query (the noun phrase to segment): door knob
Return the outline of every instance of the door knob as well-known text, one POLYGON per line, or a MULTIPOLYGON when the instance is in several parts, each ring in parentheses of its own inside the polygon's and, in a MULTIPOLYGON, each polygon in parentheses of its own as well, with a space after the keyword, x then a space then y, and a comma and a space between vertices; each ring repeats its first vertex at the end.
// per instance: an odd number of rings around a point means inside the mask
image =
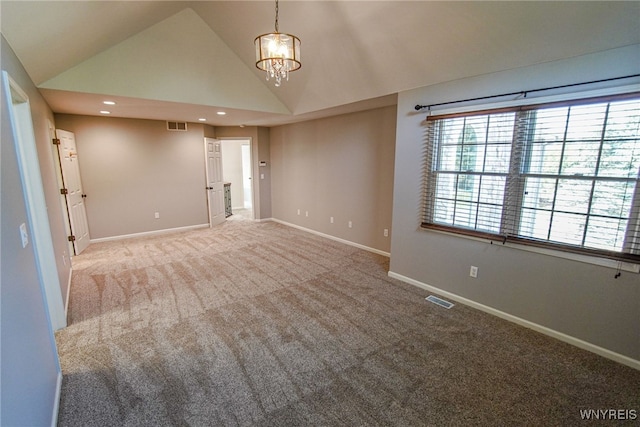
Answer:
POLYGON ((206 187, 207 190, 212 190, 215 188, 211 187, 206 187))

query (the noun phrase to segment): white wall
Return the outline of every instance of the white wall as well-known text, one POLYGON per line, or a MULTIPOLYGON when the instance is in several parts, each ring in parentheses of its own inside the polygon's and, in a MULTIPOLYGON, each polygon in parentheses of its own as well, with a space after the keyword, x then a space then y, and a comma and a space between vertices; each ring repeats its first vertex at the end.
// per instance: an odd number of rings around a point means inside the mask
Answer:
POLYGON ((484 306, 533 323, 568 337, 569 341, 629 363, 640 360, 640 275, 626 272, 616 279, 614 269, 510 248, 499 245, 421 229, 422 169, 425 113, 416 113, 414 106, 497 94, 637 74, 640 62, 640 45, 614 50, 407 91, 399 94, 398 104, 393 207, 393 235, 391 245, 390 273, 416 283, 429 285, 484 306), (468 277, 471 264, 479 267, 478 279, 468 277))

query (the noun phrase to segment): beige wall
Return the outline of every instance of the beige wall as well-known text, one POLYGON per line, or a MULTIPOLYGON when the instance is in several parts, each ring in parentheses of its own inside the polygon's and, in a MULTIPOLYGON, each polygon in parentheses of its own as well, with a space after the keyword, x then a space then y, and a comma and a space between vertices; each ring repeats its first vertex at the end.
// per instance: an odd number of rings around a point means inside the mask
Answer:
POLYGON ((189 123, 187 132, 167 131, 165 121, 128 119, 58 114, 55 119, 57 128, 74 132, 78 151, 83 189, 87 196, 86 203, 90 234, 92 239, 106 238, 176 228, 208 224, 208 216, 205 183, 204 135, 212 133, 210 127, 200 124, 189 123), (154 217, 155 211, 160 214, 159 220, 154 217))
POLYGON ((270 154, 270 128, 247 126, 245 127, 216 127, 216 137, 220 139, 233 139, 238 138, 249 139, 251 142, 252 168, 253 184, 253 207, 255 219, 268 219, 272 217, 271 198, 271 177, 270 154), (260 160, 267 162, 267 167, 259 167, 260 160))
MULTIPOLYGON (((24 195, 24 191, 10 119, 6 93, 1 90, 0 187, 0 224, 1 243, 0 254, 0 322, 2 329, 0 336, 1 359, 0 370, 0 425, 55 425, 54 420, 58 387, 57 382, 61 374, 48 309, 62 306, 62 294, 66 295, 67 285, 70 274, 70 261, 64 225, 62 219, 52 153, 52 144, 49 135, 48 124, 54 116, 3 36, 0 38, 1 66, 28 95, 46 206, 60 284, 60 300, 55 304, 48 304, 46 299, 56 293, 42 291, 27 204, 24 195), (20 224, 28 224, 29 243, 23 248, 19 231, 20 224)), ((51 314, 64 318, 64 312, 51 314)), ((39 250, 46 250, 46 244, 39 250)), ((56 288, 55 280, 50 280, 56 288)))
POLYGON ((395 106, 271 128, 272 211, 273 218, 385 252, 390 251, 390 237, 383 236, 384 229, 391 230, 396 111, 395 106), (330 223, 330 217, 334 217, 334 224, 330 223), (347 227, 350 220, 353 228, 347 227))

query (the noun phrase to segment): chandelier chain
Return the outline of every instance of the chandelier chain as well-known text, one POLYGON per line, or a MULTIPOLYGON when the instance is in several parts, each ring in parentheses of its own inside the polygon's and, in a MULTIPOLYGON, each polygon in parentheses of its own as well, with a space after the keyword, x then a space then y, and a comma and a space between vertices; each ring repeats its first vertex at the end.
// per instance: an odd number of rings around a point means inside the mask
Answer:
POLYGON ((279 7, 278 0, 276 0, 275 3, 275 32, 278 33, 279 31, 278 21, 279 7))

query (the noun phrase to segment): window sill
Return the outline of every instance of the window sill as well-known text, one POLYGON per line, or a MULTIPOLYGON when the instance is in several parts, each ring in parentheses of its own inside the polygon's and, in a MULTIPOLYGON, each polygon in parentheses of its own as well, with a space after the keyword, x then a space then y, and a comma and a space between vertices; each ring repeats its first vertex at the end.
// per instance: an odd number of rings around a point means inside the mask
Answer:
POLYGON ((640 264, 627 261, 618 261, 607 258, 587 255, 526 245, 510 242, 501 243, 499 242, 493 242, 489 239, 435 229, 431 229, 420 227, 421 230, 442 234, 455 237, 477 241, 494 245, 498 245, 518 250, 536 253, 585 263, 613 269, 626 272, 640 274, 640 264))

